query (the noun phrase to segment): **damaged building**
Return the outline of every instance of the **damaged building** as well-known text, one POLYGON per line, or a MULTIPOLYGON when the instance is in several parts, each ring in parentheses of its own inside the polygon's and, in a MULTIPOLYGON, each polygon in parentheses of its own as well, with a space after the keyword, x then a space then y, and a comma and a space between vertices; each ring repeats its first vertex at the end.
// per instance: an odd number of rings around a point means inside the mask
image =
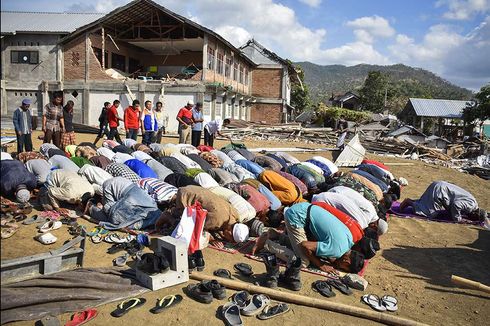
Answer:
POLYGON ((97 125, 99 113, 105 101, 121 100, 120 113, 135 99, 163 103, 168 122, 167 130, 176 132, 177 124, 175 117, 179 109, 189 100, 203 102, 205 119, 228 118, 248 120, 253 119, 260 120, 268 115, 260 112, 275 112, 277 118, 272 121, 281 122, 287 120, 287 108, 290 90, 281 70, 279 83, 280 91, 274 90, 268 93, 260 83, 260 71, 254 76, 255 69, 265 69, 242 51, 234 46, 218 34, 149 0, 136 0, 107 14, 2 12, 2 60, 1 83, 2 117, 10 117, 23 98, 31 98, 33 114, 41 115, 42 109, 50 100, 51 92, 63 90, 65 102, 72 99, 75 103, 75 121, 88 125, 97 125), (262 107, 269 99, 276 99, 277 108, 262 107))

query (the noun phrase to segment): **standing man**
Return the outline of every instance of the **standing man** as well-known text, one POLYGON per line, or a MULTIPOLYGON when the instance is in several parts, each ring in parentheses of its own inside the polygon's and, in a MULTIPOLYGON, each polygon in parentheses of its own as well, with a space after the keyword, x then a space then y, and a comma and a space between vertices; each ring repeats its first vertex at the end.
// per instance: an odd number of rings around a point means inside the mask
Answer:
POLYGON ((192 110, 192 115, 194 123, 193 127, 192 128, 192 144, 194 147, 198 147, 200 145, 200 141, 201 137, 203 120, 202 103, 198 102, 197 102, 195 106, 192 110))
POLYGON ((178 129, 179 135, 179 143, 190 144, 191 140, 191 129, 193 125, 191 108, 192 110, 194 103, 191 99, 184 108, 180 109, 176 118, 179 123, 178 129))
MULTIPOLYGON (((93 144, 96 146, 98 142, 102 137, 105 134, 109 139, 109 133, 107 129, 108 125, 108 112, 111 106, 111 102, 105 102, 98 119, 99 123, 99 131, 97 136, 93 144)), ((116 112, 117 114, 117 109, 116 112)))
POLYGON ((32 140, 31 136, 32 130, 32 120, 31 113, 29 109, 31 103, 31 99, 24 99, 20 107, 15 110, 13 116, 13 122, 16 133, 17 141, 17 152, 20 153, 24 151, 28 152, 32 151, 32 140))
POLYGON ((124 114, 124 121, 126 132, 126 138, 130 138, 137 141, 138 130, 140 129, 140 103, 138 100, 134 100, 131 106, 125 109, 124 114))
POLYGON ((156 143, 161 143, 162 135, 163 134, 165 134, 165 128, 166 116, 164 116, 163 111, 163 106, 162 102, 157 102, 156 105, 155 112, 155 116, 158 126, 158 131, 156 137, 156 143))
POLYGON ((222 135, 220 132, 222 127, 226 127, 230 124, 230 120, 225 118, 222 122, 220 118, 215 120, 210 121, 205 125, 204 130, 204 145, 213 147, 215 135, 217 134, 222 137, 229 138, 230 140, 230 137, 222 135))
POLYGON ((141 127, 143 138, 142 144, 149 146, 152 143, 155 135, 155 133, 158 129, 158 124, 156 120, 154 112, 152 108, 152 102, 148 100, 145 103, 145 107, 141 115, 141 127))
POLYGON ((107 114, 107 118, 109 126, 110 129, 108 139, 112 141, 115 137, 118 143, 122 144, 122 141, 119 135, 118 129, 119 123, 119 121, 124 121, 118 116, 118 112, 117 110, 120 104, 120 100, 114 100, 112 106, 108 109, 107 114))
POLYGON ((75 135, 73 124, 73 116, 74 102, 70 100, 69 100, 63 109, 63 114, 64 124, 65 128, 63 133, 62 134, 62 138, 61 142, 62 150, 64 150, 66 146, 70 145, 74 145, 76 144, 75 135))
POLYGON ((61 132, 64 131, 64 123, 62 102, 63 102, 63 91, 57 91, 53 93, 53 98, 52 102, 46 105, 43 110, 42 129, 44 133, 44 143, 51 143, 53 140, 53 144, 59 148, 60 148, 61 144, 61 132))

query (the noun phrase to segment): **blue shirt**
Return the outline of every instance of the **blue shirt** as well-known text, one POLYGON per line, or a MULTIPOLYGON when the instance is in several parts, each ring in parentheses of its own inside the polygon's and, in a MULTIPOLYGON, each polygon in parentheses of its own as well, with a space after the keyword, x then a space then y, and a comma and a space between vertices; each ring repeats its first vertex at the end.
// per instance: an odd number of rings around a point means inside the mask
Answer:
MULTIPOLYGON (((203 114, 202 110, 198 111, 194 109, 192 109, 192 116, 194 120, 202 120, 203 118, 203 114)), ((192 128, 193 131, 202 131, 202 122, 196 122, 192 128)))
POLYGON ((351 172, 359 175, 364 177, 373 183, 379 186, 383 193, 386 193, 389 189, 386 183, 368 172, 361 170, 351 170, 351 172))
MULTIPOLYGON (((317 241, 316 256, 334 258, 339 258, 347 252, 353 245, 353 241, 352 234, 346 225, 329 212, 318 206, 312 205, 310 212, 310 218, 309 229, 317 241)), ((291 226, 298 228, 304 228, 306 223, 307 213, 308 207, 312 204, 306 203, 300 203, 292 206, 285 212, 285 217, 291 226)))
POLYGON ((154 178, 158 179, 158 176, 149 166, 142 162, 136 159, 130 159, 126 161, 123 163, 142 178, 148 178, 146 177, 154 178))
POLYGON ((253 174, 256 178, 265 170, 261 166, 251 161, 247 160, 240 159, 240 160, 235 161, 236 164, 244 168, 253 174))

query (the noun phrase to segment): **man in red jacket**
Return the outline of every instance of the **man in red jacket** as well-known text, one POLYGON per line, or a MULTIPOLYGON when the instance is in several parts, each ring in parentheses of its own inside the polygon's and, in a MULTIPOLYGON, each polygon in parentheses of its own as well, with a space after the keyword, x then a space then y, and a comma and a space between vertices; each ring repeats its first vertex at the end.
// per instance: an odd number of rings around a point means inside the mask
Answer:
POLYGON ((192 111, 191 111, 195 103, 191 100, 189 100, 186 106, 180 109, 176 118, 179 123, 178 129, 179 135, 179 143, 187 144, 191 144, 191 131, 194 124, 193 120, 192 111))
POLYGON ((124 114, 124 121, 126 132, 126 138, 130 138, 137 141, 138 130, 140 129, 140 103, 138 100, 134 100, 131 106, 125 109, 124 114))

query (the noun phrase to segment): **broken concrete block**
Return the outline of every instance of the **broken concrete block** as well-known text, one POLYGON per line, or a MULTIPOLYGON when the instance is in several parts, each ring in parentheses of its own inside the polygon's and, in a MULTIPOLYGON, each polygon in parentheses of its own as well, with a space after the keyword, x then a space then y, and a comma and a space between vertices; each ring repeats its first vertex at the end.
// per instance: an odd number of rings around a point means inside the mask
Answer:
POLYGON ((357 274, 354 274, 350 273, 345 275, 342 279, 343 282, 350 287, 358 290, 365 291, 368 285, 368 282, 361 276, 357 274))

